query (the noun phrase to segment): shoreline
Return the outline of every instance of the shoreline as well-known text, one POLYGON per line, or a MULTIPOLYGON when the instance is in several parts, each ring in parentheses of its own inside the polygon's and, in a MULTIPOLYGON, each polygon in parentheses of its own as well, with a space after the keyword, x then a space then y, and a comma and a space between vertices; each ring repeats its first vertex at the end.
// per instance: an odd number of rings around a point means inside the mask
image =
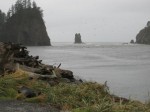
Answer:
MULTIPOLYGON (((4 73, 0 79, 0 83, 2 87, 6 87, 4 88, 0 88, 8 94, 3 94, 5 95, 0 98, 6 99, 8 98, 12 99, 16 99, 20 100, 34 103, 41 102, 49 102, 52 104, 57 105, 60 110, 72 110, 76 112, 78 109, 76 108, 77 104, 80 109, 78 110, 93 110, 97 109, 97 106, 102 106, 101 110, 106 108, 107 112, 114 108, 115 105, 118 105, 114 110, 123 109, 125 108, 120 108, 119 105, 120 105, 124 107, 124 106, 133 104, 138 102, 128 100, 128 99, 109 94, 109 89, 107 85, 107 83, 103 84, 99 84, 95 82, 84 82, 80 79, 75 79, 72 71, 60 69, 61 63, 59 66, 55 67, 41 63, 38 56, 34 57, 29 55, 26 47, 14 44, 4 44, 2 48, 1 57, 3 57, 1 62, 1 66, 3 64, 4 69, 4 73), (7 82, 7 86, 3 84, 7 82), (99 99, 98 101, 95 99, 99 99), (75 100, 75 102, 72 101, 75 100), (50 99, 52 98, 53 100, 50 99), (100 104, 102 103, 103 105, 100 104), (94 106, 97 105, 96 107, 94 106)), ((143 108, 149 109, 145 103, 145 105, 139 102, 138 105, 144 106, 140 109, 145 109, 143 108)), ((134 109, 133 107, 130 109, 134 109)))

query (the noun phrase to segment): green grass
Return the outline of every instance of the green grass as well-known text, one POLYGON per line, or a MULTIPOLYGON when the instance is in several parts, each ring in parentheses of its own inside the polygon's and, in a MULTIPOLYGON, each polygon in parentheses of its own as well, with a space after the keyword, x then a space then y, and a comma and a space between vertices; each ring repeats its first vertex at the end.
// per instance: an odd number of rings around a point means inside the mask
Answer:
POLYGON ((137 101, 131 101, 123 104, 119 102, 118 103, 114 102, 108 90, 104 85, 96 83, 91 82, 87 82, 80 84, 59 83, 59 84, 55 86, 51 86, 46 82, 38 80, 29 80, 28 75, 22 71, 17 71, 16 73, 8 75, 5 76, 0 78, 0 100, 4 100, 15 99, 22 100, 27 102, 38 103, 50 103, 51 105, 56 107, 62 110, 68 110, 72 112, 150 112, 150 104, 143 104, 137 101), (38 96, 33 98, 25 98, 25 96, 21 94, 18 94, 18 88, 22 86, 26 86, 36 91, 37 92, 41 92, 41 95, 38 96))

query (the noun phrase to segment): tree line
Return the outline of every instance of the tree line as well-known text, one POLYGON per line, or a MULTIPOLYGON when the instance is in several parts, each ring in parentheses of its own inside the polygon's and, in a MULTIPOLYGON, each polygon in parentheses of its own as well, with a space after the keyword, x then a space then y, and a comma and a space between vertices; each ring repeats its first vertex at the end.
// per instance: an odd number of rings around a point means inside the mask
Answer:
POLYGON ((38 11, 38 12, 43 18, 43 10, 41 10, 41 8, 37 6, 36 2, 35 1, 31 2, 31 0, 17 0, 15 4, 11 6, 12 7, 8 10, 7 14, 6 14, 0 10, 0 26, 6 22, 8 22, 6 21, 14 15, 18 13, 23 13, 24 10, 30 10, 34 9, 34 10, 38 11))
POLYGON ((0 26, 2 26, 6 21, 6 14, 0 10, 0 26))

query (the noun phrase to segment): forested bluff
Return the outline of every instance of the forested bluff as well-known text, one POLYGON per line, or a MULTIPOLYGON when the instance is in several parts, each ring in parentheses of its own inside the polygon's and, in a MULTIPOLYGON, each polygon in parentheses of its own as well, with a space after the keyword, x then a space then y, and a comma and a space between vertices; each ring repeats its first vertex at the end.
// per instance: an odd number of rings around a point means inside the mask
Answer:
POLYGON ((15 4, 11 6, 11 7, 6 14, 0 10, 0 41, 5 42, 11 42, 19 44, 20 43, 24 45, 31 46, 50 46, 51 44, 50 39, 46 30, 46 27, 43 18, 43 10, 39 7, 38 7, 34 1, 32 2, 29 0, 17 0, 15 4))

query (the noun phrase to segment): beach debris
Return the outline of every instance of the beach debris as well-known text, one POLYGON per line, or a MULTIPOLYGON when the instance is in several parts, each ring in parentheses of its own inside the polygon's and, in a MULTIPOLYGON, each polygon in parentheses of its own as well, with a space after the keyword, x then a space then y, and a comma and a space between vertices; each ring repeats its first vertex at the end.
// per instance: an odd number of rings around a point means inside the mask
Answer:
POLYGON ((39 56, 35 56, 29 55, 29 52, 26 47, 20 44, 16 44, 12 43, 11 42, 7 43, 0 42, 0 64, 1 68, 0 69, 0 75, 8 74, 14 72, 19 69, 20 69, 28 73, 30 77, 31 78, 35 78, 39 80, 43 80, 48 81, 51 83, 52 81, 50 80, 54 79, 53 80, 57 78, 58 79, 61 81, 61 78, 65 78, 69 80, 64 82, 77 82, 75 78, 74 77, 73 72, 69 70, 65 70, 61 69, 60 70, 61 62, 57 67, 53 65, 47 65, 42 63, 42 60, 39 59, 39 56))
POLYGON ((35 93, 36 92, 31 89, 25 86, 23 86, 18 90, 18 94, 19 93, 23 94, 26 98, 31 98, 37 96, 37 94, 35 93))

